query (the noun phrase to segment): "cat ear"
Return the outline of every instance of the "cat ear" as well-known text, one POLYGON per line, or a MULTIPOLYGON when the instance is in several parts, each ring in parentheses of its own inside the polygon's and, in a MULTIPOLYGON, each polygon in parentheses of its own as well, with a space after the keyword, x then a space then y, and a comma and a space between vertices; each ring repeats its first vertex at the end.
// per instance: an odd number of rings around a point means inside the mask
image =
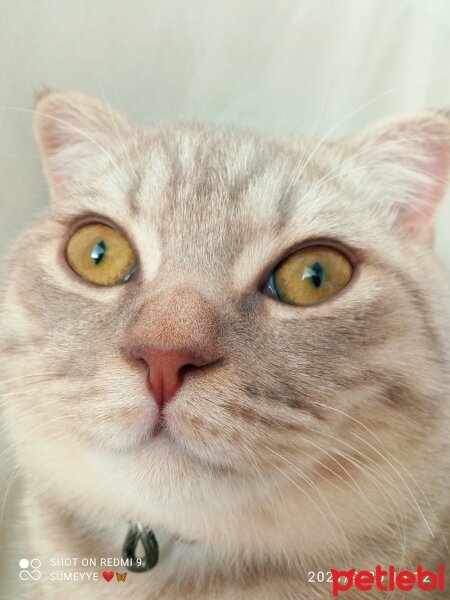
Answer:
POLYGON ((355 174, 379 210, 387 213, 394 225, 413 237, 426 242, 432 242, 436 210, 447 189, 450 166, 450 115, 437 112, 422 112, 400 120, 390 120, 379 123, 344 141, 360 168, 356 167, 355 174))
POLYGON ((39 144, 47 177, 54 199, 58 200, 72 193, 80 184, 85 183, 96 170, 109 164, 113 169, 116 165, 112 154, 116 147, 120 148, 123 141, 132 133, 132 127, 125 117, 108 106, 81 94, 75 93, 51 92, 40 96, 35 106, 34 121, 35 134, 39 144))

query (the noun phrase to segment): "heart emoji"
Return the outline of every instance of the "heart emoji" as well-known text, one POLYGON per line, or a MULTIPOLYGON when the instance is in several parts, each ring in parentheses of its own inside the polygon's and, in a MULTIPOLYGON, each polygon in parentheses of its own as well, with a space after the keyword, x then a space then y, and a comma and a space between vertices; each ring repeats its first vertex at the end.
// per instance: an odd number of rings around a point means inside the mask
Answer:
POLYGON ((111 581, 114 576, 114 572, 110 571, 104 571, 103 573, 103 577, 107 582, 111 581))

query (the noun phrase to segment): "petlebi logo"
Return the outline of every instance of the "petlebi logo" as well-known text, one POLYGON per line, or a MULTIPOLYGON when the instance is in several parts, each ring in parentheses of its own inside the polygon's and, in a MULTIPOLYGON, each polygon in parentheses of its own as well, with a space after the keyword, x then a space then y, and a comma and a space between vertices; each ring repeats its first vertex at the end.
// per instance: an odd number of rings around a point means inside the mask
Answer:
POLYGON ((445 591, 445 565, 438 565, 437 572, 426 570, 419 564, 415 571, 404 570, 397 572, 393 565, 389 566, 385 571, 380 565, 376 566, 375 571, 356 571, 354 568, 346 571, 341 571, 334 569, 330 569, 332 580, 332 593, 334 597, 338 597, 342 593, 354 588, 363 591, 371 592, 374 588, 382 592, 392 592, 396 590, 408 592, 414 589, 418 589, 424 592, 431 592, 436 590, 445 591))
POLYGON ((24 558, 19 561, 20 572, 19 573, 19 578, 23 581, 31 580, 38 581, 42 575, 39 569, 40 569, 42 563, 38 558, 34 558, 30 560, 24 558))

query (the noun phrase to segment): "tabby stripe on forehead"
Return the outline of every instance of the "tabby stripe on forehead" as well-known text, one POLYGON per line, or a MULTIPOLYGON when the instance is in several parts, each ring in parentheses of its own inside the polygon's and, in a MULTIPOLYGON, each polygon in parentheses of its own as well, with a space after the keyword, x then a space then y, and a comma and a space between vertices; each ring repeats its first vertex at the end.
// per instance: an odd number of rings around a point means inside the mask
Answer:
POLYGON ((289 186, 284 192, 278 203, 277 214, 277 222, 275 226, 275 233, 280 234, 288 226, 290 222, 298 213, 298 205, 299 201, 298 192, 295 187, 289 186))
POLYGON ((131 213, 133 217, 139 217, 140 213, 140 204, 138 200, 140 189, 141 191, 143 177, 141 172, 136 172, 133 178, 132 184, 128 190, 127 195, 127 202, 131 213))

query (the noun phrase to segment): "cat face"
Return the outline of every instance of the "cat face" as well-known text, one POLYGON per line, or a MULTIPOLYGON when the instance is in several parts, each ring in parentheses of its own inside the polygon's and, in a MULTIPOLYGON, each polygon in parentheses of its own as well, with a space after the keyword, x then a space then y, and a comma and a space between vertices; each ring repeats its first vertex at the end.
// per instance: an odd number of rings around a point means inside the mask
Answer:
MULTIPOLYGON (((306 521, 295 534, 330 540, 347 518, 348 503, 363 521, 367 504, 352 484, 358 481, 384 512, 392 509, 376 483, 388 454, 421 468, 447 415, 443 390, 448 390, 449 353, 444 325, 448 294, 445 278, 429 247, 432 219, 449 162, 449 120, 443 115, 427 113, 396 123, 387 123, 337 144, 268 139, 246 132, 189 126, 138 131, 112 110, 77 95, 49 94, 37 104, 36 129, 53 198, 50 212, 21 236, 11 254, 3 316, 1 373, 14 400, 5 404, 5 414, 19 458, 41 482, 42 494, 64 497, 84 515, 95 513, 95 518, 136 519, 192 539, 210 540, 214 531, 226 546, 237 530, 247 543, 261 523, 287 541, 286 526, 300 509, 306 521), (71 242, 93 225, 122 239, 119 255, 131 253, 117 284, 100 285, 77 273, 77 262, 68 261, 71 242), (326 260, 340 260, 346 273, 344 285, 307 304, 291 300, 302 296, 305 274, 285 265, 303 253, 314 258, 306 265, 317 279, 326 260), (318 522, 330 519, 322 537, 318 522)), ((95 270, 105 248, 94 240, 87 249, 95 270)), ((407 491, 400 484, 391 489, 391 499, 404 501, 407 491)))

